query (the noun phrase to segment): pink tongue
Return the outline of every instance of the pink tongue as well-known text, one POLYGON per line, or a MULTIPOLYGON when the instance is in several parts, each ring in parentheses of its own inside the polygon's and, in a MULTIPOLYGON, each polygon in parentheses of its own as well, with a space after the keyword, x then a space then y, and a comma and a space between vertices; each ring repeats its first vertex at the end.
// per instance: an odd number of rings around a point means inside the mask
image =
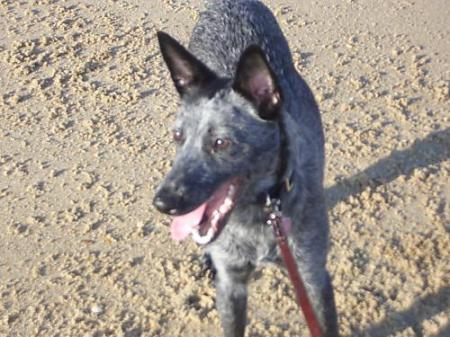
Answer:
POLYGON ((203 204, 193 211, 187 214, 180 216, 174 217, 171 224, 171 235, 173 240, 178 241, 184 240, 192 231, 195 227, 199 225, 204 215, 206 209, 207 203, 203 203, 203 204))

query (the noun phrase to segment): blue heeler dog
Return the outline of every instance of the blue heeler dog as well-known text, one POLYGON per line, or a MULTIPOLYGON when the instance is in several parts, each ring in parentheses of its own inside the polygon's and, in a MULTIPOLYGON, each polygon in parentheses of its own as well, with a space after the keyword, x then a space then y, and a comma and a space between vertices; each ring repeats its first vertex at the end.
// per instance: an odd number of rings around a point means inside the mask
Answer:
POLYGON ((337 319, 332 286, 326 267, 329 228, 323 188, 324 138, 318 107, 308 86, 296 71, 287 42, 272 13, 261 2, 254 0, 213 0, 208 2, 195 27, 187 50, 168 34, 160 32, 158 38, 162 54, 181 99, 180 110, 173 131, 173 138, 177 146, 177 153, 171 170, 156 192, 154 203, 158 210, 172 216, 171 233, 174 240, 181 240, 191 234, 194 240, 205 247, 216 269, 217 305, 225 336, 230 337, 244 336, 246 320, 247 283, 255 268, 267 262, 273 262, 282 264, 273 231, 266 223, 265 200, 275 194, 280 199, 283 215, 291 219, 289 241, 324 336, 338 336, 337 319))

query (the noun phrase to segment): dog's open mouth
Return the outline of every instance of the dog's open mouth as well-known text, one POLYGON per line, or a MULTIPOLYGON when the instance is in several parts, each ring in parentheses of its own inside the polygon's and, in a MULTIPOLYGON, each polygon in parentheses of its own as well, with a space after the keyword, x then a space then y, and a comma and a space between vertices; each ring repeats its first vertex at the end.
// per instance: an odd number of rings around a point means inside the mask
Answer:
POLYGON ((232 179, 220 186, 208 200, 192 211, 184 215, 174 217, 171 224, 171 234, 173 239, 177 241, 184 240, 190 233, 196 243, 204 245, 212 241, 218 234, 222 228, 222 223, 225 217, 230 213, 234 206, 237 195, 238 184, 236 179, 232 179))

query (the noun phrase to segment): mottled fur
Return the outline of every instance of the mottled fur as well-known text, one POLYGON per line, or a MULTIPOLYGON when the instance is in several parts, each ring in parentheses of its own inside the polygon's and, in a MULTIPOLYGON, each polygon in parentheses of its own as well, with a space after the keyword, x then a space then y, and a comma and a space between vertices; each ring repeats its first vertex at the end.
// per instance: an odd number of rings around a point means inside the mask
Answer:
POLYGON ((291 177, 294 189, 281 195, 283 213, 293 220, 293 228, 289 235, 290 244, 325 336, 338 336, 337 321, 332 287, 326 267, 328 244, 328 222, 323 190, 324 139, 318 107, 308 86, 295 70, 288 45, 272 13, 259 1, 217 1, 208 1, 206 10, 201 14, 192 34, 188 49, 200 62, 186 74, 185 63, 176 63, 184 56, 183 52, 173 52, 177 47, 160 40, 161 47, 182 100, 175 127, 183 132, 184 141, 178 147, 173 167, 157 191, 157 198, 163 198, 168 206, 165 211, 175 207, 178 213, 188 212, 206 200, 221 183, 233 176, 244 175, 247 179, 241 190, 237 204, 218 238, 205 248, 211 256, 217 272, 217 305, 226 337, 244 336, 246 318, 247 282, 253 270, 265 262, 280 262, 272 229, 264 224, 265 215, 258 197, 278 182, 277 171, 281 145, 280 122, 284 126, 289 148, 285 175, 291 177), (241 92, 235 89, 237 67, 246 48, 252 45, 258 45, 265 54, 282 96, 282 105, 278 112, 279 123, 269 118, 262 118, 260 110, 241 92), (212 142, 218 137, 225 137, 233 142, 229 150, 217 153, 211 151, 212 142))

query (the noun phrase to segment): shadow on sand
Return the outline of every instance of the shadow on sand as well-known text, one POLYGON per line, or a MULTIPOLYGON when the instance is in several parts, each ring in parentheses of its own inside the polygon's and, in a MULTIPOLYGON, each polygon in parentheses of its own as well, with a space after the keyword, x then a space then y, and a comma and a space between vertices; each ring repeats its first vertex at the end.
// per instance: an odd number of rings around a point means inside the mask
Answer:
POLYGON ((392 152, 389 156, 380 160, 353 177, 347 178, 340 181, 336 184, 326 189, 328 208, 332 208, 339 202, 345 200, 351 196, 357 195, 363 191, 368 186, 376 187, 380 185, 388 183, 393 180, 402 175, 409 175, 417 168, 424 168, 444 161, 450 158, 450 128, 449 128, 429 134, 425 139, 416 140, 410 148, 404 150, 392 152))
MULTIPOLYGON (((341 180, 326 190, 328 207, 332 208, 339 202, 359 194, 368 186, 376 187, 390 182, 402 175, 408 176, 417 168, 425 168, 444 161, 450 158, 450 128, 429 134, 425 139, 416 140, 410 148, 404 150, 392 152, 389 156, 380 160, 355 176, 341 180)), ((402 311, 390 314, 386 319, 363 330, 354 332, 354 336, 387 336, 391 336, 409 327, 413 329, 416 336, 423 336, 420 328, 423 321, 450 309, 450 285, 442 288, 436 293, 427 295, 422 298, 418 298, 409 308, 402 311)), ((450 324, 447 324, 435 337, 445 337, 450 336, 450 324)))
MULTIPOLYGON (((392 336, 401 331, 411 327, 417 337, 422 337, 421 322, 449 309, 450 305, 450 285, 443 287, 436 293, 427 295, 422 298, 418 298, 409 308, 402 311, 393 313, 381 322, 373 325, 362 331, 356 331, 353 335, 364 336, 392 336)), ((450 324, 446 324, 434 337, 446 337, 450 336, 450 324)))

